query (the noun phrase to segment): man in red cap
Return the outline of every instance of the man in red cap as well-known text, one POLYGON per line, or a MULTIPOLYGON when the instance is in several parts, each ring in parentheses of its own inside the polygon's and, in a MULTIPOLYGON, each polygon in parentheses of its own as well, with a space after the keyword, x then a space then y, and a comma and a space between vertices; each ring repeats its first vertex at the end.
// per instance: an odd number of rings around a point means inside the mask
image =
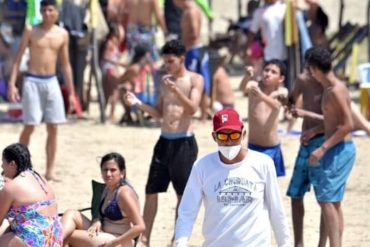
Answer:
POLYGON ((187 246, 202 200, 204 204, 205 210, 203 230, 205 241, 202 246, 231 246, 235 247, 256 246, 271 246, 270 222, 274 233, 278 246, 289 246, 289 230, 281 199, 273 161, 269 156, 255 151, 246 149, 242 143, 246 138, 246 131, 243 123, 238 113, 232 109, 224 109, 215 113, 213 120, 213 131, 212 136, 218 146, 218 151, 206 155, 195 162, 190 175, 178 211, 178 217, 176 223, 175 233, 176 247, 187 246))

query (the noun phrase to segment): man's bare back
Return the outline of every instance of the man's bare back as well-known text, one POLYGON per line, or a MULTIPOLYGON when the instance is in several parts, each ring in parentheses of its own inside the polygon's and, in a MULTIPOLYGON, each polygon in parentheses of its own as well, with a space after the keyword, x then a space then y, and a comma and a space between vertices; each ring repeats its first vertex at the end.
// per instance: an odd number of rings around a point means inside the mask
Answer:
MULTIPOLYGON (((191 124, 192 118, 194 114, 186 111, 184 107, 177 96, 166 83, 165 79, 161 82, 160 91, 160 99, 161 105, 159 106, 162 110, 162 124, 161 128, 162 132, 172 133, 185 132, 193 132, 193 128, 191 124)), ((177 78, 171 77, 174 82, 179 90, 190 99, 192 91, 193 89, 199 90, 199 81, 202 81, 201 76, 193 72, 187 71, 183 77, 177 78)))
MULTIPOLYGON (((158 21, 159 9, 157 0, 128 0, 127 3, 127 11, 128 15, 129 23, 150 27, 154 26, 153 19, 153 15, 156 15, 158 21)), ((162 25, 161 23, 158 24, 162 25)))
MULTIPOLYGON (((186 6, 187 6, 184 10, 182 17, 181 23, 182 37, 183 42, 186 48, 189 49, 201 43, 200 34, 201 36, 201 20, 202 18, 200 9, 198 8, 194 2, 188 1, 187 0, 186 6)), ((183 0, 177 0, 180 1, 185 1, 183 0)))
POLYGON ((30 57, 28 69, 28 72, 37 75, 54 75, 56 72, 56 68, 58 56, 62 46, 66 44, 68 38, 68 34, 65 29, 59 27, 55 25, 51 29, 47 30, 44 29, 39 26, 31 27, 27 30, 29 37, 29 42, 28 46, 30 51, 30 57))

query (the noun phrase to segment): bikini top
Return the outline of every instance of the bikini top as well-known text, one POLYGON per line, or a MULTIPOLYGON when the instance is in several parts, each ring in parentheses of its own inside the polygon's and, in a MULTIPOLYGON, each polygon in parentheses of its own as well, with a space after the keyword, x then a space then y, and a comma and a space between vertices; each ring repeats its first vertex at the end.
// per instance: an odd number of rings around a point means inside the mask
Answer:
POLYGON ((121 220, 125 218, 126 217, 122 215, 121 210, 118 203, 117 199, 117 195, 119 187, 115 190, 112 201, 108 204, 104 211, 102 209, 103 205, 105 201, 105 196, 101 201, 99 206, 99 210, 101 217, 110 219, 110 220, 114 221, 121 220))

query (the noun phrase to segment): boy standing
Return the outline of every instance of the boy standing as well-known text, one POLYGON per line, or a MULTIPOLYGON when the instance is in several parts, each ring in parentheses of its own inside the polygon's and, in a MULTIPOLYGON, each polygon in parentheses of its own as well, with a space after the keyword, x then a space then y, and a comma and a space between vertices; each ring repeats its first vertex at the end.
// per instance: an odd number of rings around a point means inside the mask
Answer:
POLYGON ((285 168, 282 154, 280 146, 280 141, 278 134, 279 113, 282 105, 282 100, 287 97, 288 91, 285 87, 281 86, 285 78, 284 74, 286 69, 284 64, 279 60, 273 59, 265 63, 262 74, 263 77, 261 82, 249 81, 251 68, 248 68, 247 75, 243 79, 241 86, 242 91, 249 97, 248 109, 249 135, 248 147, 253 150, 262 152, 270 156, 274 160, 276 171, 277 176, 285 176, 285 168))
POLYGON ((47 137, 46 148, 47 164, 45 176, 48 180, 55 179, 54 174, 54 163, 57 146, 57 125, 66 121, 63 99, 56 75, 56 71, 57 61, 60 61, 64 77, 69 90, 69 106, 74 107, 75 92, 73 83, 71 66, 69 62, 68 47, 69 40, 67 31, 55 24, 58 18, 58 12, 57 5, 55 0, 41 0, 41 12, 43 19, 42 23, 38 26, 28 27, 24 30, 19 50, 13 65, 9 82, 8 97, 11 102, 15 102, 19 100, 19 94, 15 84, 22 56, 27 46, 30 51, 30 58, 28 64, 28 69, 24 81, 22 95, 23 117, 24 127, 20 137, 20 143, 28 145, 35 125, 45 122, 47 126, 47 137))
MULTIPOLYGON (((345 85, 338 80, 332 70, 332 66, 331 55, 329 51, 320 47, 313 47, 307 51, 306 62, 310 73, 315 80, 319 82, 324 89, 323 92, 321 105, 324 119, 324 129, 325 139, 324 143, 310 154, 309 161, 310 165, 315 166, 321 159, 320 171, 314 174, 314 179, 313 183, 315 190, 316 198, 321 207, 327 232, 330 240, 330 246, 341 246, 344 226, 343 215, 341 204, 344 194, 346 182, 353 167, 356 152, 355 147, 351 139, 351 131, 353 127, 353 122, 351 114, 350 99, 349 93, 345 85)), ((317 133, 310 133, 309 136, 313 136, 317 133)))

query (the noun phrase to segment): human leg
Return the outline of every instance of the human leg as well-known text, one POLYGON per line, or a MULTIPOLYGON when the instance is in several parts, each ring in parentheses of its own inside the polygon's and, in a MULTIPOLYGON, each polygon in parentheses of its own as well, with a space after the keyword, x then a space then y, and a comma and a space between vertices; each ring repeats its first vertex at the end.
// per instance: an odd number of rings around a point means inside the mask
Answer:
POLYGON ((147 194, 146 197, 144 206, 144 210, 143 217, 145 224, 145 230, 142 235, 140 240, 141 244, 142 247, 147 246, 149 246, 151 233, 157 211, 158 205, 158 195, 157 193, 155 194, 147 194))
POLYGON ((63 215, 61 219, 61 221, 63 228, 63 238, 64 240, 68 238, 74 231, 75 230, 86 230, 91 225, 91 221, 89 220, 82 214, 76 210, 67 210, 63 215))
POLYGON ((30 139, 31 136, 34 130, 34 125, 24 125, 23 129, 21 133, 19 142, 25 145, 29 145, 30 139))
POLYGON ((328 235, 327 230, 324 219, 323 213, 321 211, 320 224, 320 229, 319 242, 318 247, 325 247, 327 242, 327 239, 328 235))
POLYGON ((22 240, 13 233, 11 232, 9 232, 5 234, 0 236, 0 247, 25 247, 25 245, 22 240))
POLYGON ((340 203, 324 202, 319 202, 320 205, 322 209, 322 211, 324 218, 325 225, 328 235, 330 243, 330 247, 340 247, 341 245, 341 234, 342 222, 340 214, 340 203))
POLYGON ((304 210, 304 205, 303 198, 291 198, 292 216, 293 227, 294 237, 294 246, 297 247, 302 247, 304 246, 303 237, 303 230, 304 210))
POLYGON ((54 171, 54 164, 57 147, 57 131, 58 129, 56 124, 50 124, 50 123, 46 125, 47 129, 47 133, 46 150, 47 162, 45 176, 46 179, 49 180, 53 179, 54 171))

